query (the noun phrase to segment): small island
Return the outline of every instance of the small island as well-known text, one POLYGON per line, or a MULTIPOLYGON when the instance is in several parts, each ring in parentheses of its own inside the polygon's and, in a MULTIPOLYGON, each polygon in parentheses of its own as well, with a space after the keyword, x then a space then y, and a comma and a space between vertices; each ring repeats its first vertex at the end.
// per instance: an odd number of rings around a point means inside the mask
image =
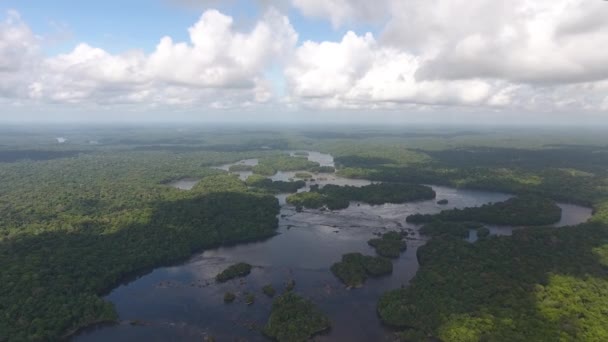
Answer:
POLYGON ((423 185, 400 183, 379 183, 361 187, 349 186, 327 185, 322 188, 312 186, 310 192, 303 192, 292 195, 287 198, 287 202, 292 205, 315 209, 326 207, 331 210, 335 210, 347 208, 351 201, 358 201, 373 205, 377 205, 387 203, 401 203, 418 200, 433 199, 436 195, 432 188, 423 185))
POLYGON ((248 305, 252 305, 255 301, 255 295, 251 293, 245 293, 245 303, 248 305))
POLYGON ((437 200, 437 204, 442 205, 447 205, 449 203, 447 199, 442 199, 438 201, 437 200))
POLYGON ((268 191, 272 193, 295 193, 299 189, 305 186, 306 184, 304 181, 300 180, 294 182, 282 181, 273 181, 270 179, 263 176, 257 174, 253 174, 247 178, 246 183, 248 186, 268 191))
POLYGON ((294 176, 295 178, 304 179, 311 179, 313 177, 312 174, 305 172, 296 172, 294 176))
POLYGON ((349 287, 361 287, 369 275, 374 277, 391 274, 393 269, 392 263, 388 259, 381 257, 375 257, 364 255, 360 253, 349 253, 343 255, 341 261, 333 264, 330 269, 334 275, 340 279, 343 283, 349 287))
POLYGON ((384 257, 391 258, 398 258, 402 252, 406 250, 407 246, 406 242, 403 240, 405 236, 401 233, 393 231, 382 234, 381 238, 375 238, 368 241, 369 245, 375 248, 377 254, 384 257))
POLYGON ((319 166, 317 167, 312 167, 307 170, 314 173, 333 173, 336 171, 334 167, 330 166, 319 166))
POLYGON ((251 271, 252 265, 245 263, 238 263, 228 267, 216 276, 216 281, 221 282, 225 282, 232 279, 247 276, 251 271))
POLYGON ((311 301, 301 297, 292 292, 287 292, 273 300, 271 315, 263 330, 264 334, 273 339, 280 342, 302 342, 306 341, 316 334, 324 331, 330 328, 331 324, 327 316, 318 309, 311 301))
POLYGON ((274 297, 276 293, 276 291, 272 285, 271 284, 267 284, 269 285, 265 285, 262 289, 262 291, 266 296, 270 297, 274 297))

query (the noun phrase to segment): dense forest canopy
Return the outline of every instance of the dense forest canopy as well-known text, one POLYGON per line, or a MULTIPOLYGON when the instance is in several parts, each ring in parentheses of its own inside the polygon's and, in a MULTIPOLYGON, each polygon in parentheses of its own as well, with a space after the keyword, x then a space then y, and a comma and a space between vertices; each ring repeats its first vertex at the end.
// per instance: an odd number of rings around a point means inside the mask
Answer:
POLYGON ((97 296, 133 272, 188 256, 202 248, 271 236, 277 227, 278 202, 274 197, 263 193, 247 190, 247 186, 237 178, 201 166, 240 160, 254 155, 238 153, 215 153, 199 152, 186 155, 160 152, 99 152, 78 157, 40 162, 26 161, 0 165, 0 211, 0 257, 3 266, 0 275, 0 340, 21 341, 54 340, 73 329, 94 322, 116 319, 112 306, 97 296), (185 177, 202 177, 202 181, 190 191, 183 191, 164 185, 167 181, 185 177))
POLYGON ((478 222, 488 224, 521 226, 526 225, 530 226, 537 225, 547 225, 555 223, 559 221, 561 217, 561 209, 553 200, 532 195, 523 195, 511 198, 503 202, 486 204, 475 208, 470 208, 445 210, 433 215, 429 214, 415 214, 407 217, 407 222, 416 223, 420 223, 431 222, 437 220, 459 222, 478 222))
MULTIPOLYGON (((339 175, 385 183, 368 188, 325 187, 291 197, 291 203, 313 207, 343 208, 352 200, 376 204, 394 201, 435 198, 422 183, 507 192, 525 199, 519 215, 521 225, 531 225, 546 212, 555 217, 556 209, 547 199, 593 206, 594 214, 591 222, 574 227, 554 228, 526 228, 509 237, 487 236, 472 244, 463 240, 463 232, 475 227, 464 223, 433 221, 422 228, 431 240, 418 250, 419 270, 409 287, 388 292, 378 301, 378 313, 384 322, 396 327, 402 340, 425 340, 432 337, 447 341, 552 341, 561 340, 608 341, 608 302, 608 151, 605 133, 516 129, 512 130, 475 132, 421 128, 409 129, 316 131, 309 128, 276 131, 253 129, 102 127, 98 128, 54 127, 26 128, 2 127, 0 135, 0 219, 0 341, 52 341, 92 322, 116 320, 113 306, 99 297, 129 275, 188 256, 199 250, 227 243, 248 241, 275 235, 279 206, 272 193, 295 190, 302 182, 275 183, 258 176, 246 182, 210 167, 260 157, 259 174, 273 174, 278 170, 334 172, 300 156, 288 157, 284 150, 320 151, 334 155, 339 175), (191 191, 176 190, 166 184, 182 178, 202 179, 191 191), (544 200, 530 200, 532 194, 544 200), (56 137, 67 138, 60 144, 56 137)), ((303 339, 330 326, 307 301, 286 295, 277 315, 271 316, 266 331, 270 336, 303 339), (283 317, 294 317, 307 324, 305 332, 274 322, 290 322, 283 317)), ((391 262, 385 259, 351 257, 337 272, 348 282, 355 284, 374 272, 383 273, 391 262)), ((371 245, 393 257, 405 245, 381 237, 371 245)), ((484 221, 478 211, 461 210, 449 220, 484 221)), ((492 216, 502 216, 506 212, 490 206, 492 216)))

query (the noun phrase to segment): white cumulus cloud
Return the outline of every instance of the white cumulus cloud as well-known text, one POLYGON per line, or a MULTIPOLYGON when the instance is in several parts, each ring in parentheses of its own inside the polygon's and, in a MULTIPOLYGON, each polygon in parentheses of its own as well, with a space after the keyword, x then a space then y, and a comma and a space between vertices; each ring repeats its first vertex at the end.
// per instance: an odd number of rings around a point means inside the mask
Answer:
POLYGON ((189 30, 190 42, 175 42, 170 36, 162 37, 153 52, 148 54, 136 49, 120 54, 112 54, 100 48, 81 43, 68 53, 45 58, 24 56, 31 55, 29 45, 35 45, 29 28, 16 17, 10 16, 0 31, 0 64, 13 73, 13 77, 26 89, 24 93, 31 99, 39 101, 74 103, 90 102, 99 104, 126 103, 190 104, 205 103, 218 107, 240 106, 249 102, 268 102, 273 94, 263 77, 266 68, 285 59, 297 42, 297 35, 287 17, 270 8, 249 32, 236 31, 232 18, 215 10, 207 10, 189 30), (26 71, 20 65, 25 59, 30 64, 26 71))

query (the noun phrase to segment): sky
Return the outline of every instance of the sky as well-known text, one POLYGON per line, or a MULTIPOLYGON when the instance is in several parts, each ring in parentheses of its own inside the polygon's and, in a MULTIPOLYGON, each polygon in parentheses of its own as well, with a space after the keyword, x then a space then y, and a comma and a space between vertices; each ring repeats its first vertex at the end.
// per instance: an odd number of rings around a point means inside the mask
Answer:
POLYGON ((0 0, 0 121, 181 121, 188 120, 246 122, 308 121, 325 122, 480 122, 568 124, 608 124, 608 0, 190 0, 54 1, 0 0))

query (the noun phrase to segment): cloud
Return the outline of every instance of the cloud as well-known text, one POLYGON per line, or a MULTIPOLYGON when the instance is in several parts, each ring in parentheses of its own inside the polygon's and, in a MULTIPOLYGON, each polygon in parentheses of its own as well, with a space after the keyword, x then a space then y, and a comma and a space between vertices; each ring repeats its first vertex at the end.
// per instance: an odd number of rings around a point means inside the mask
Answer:
MULTIPOLYGON (((27 83, 27 97, 39 101, 74 103, 92 102, 97 104, 130 103, 191 104, 203 103, 212 104, 217 107, 246 105, 250 102, 267 102, 272 96, 269 85, 263 79, 264 70, 274 63, 279 63, 290 53, 297 41, 297 35, 287 18, 270 8, 249 32, 239 32, 235 30, 232 18, 215 10, 207 10, 189 30, 190 42, 175 42, 168 36, 161 38, 153 53, 145 54, 140 50, 134 50, 119 54, 111 54, 100 48, 81 43, 68 53, 46 58, 12 58, 11 53, 1 53, 2 61, 27 83), (34 77, 25 75, 16 62, 30 59, 32 66, 27 69, 34 77)), ((10 18, 0 37, 20 37, 31 31, 25 25, 10 18)), ((0 43, 0 48, 7 46, 7 51, 19 51, 22 55, 28 51, 21 46, 14 47, 13 41, 25 41, 22 39, 3 39, 0 43)))
MULTIPOLYGON (((215 10, 205 10, 198 21, 188 29, 189 41, 176 41, 170 36, 161 37, 150 54, 136 49, 116 54, 83 42, 68 53, 46 57, 41 52, 41 39, 12 11, 0 25, 0 97, 22 101, 92 104, 105 106, 116 104, 160 105, 220 108, 250 107, 264 103, 276 110, 296 108, 415 109, 458 107, 486 110, 561 111, 608 111, 608 20, 608 3, 597 0, 378 0, 373 2, 361 0, 260 0, 264 14, 245 30, 230 16, 215 10), (288 3, 307 17, 324 18, 340 30, 372 21, 379 30, 373 33, 357 33, 349 31, 339 40, 298 41, 298 35, 287 17, 274 8, 288 3)), ((166 0, 175 3, 207 7, 218 2, 214 0, 166 0)), ((306 21, 297 26, 306 30, 306 21)))
POLYGON ((490 109, 517 109, 535 111, 566 110, 605 110, 605 87, 596 82, 543 84, 513 82, 507 79, 487 77, 481 74, 473 74, 465 78, 420 78, 419 74, 434 58, 414 54, 376 40, 371 33, 359 36, 349 31, 339 42, 305 42, 297 48, 294 58, 285 70, 291 103, 307 107, 330 108, 376 109, 425 108, 429 106, 476 107, 490 109))
POLYGON ((304 15, 312 17, 327 18, 336 28, 342 25, 359 21, 372 22, 384 19, 388 13, 390 2, 389 0, 377 0, 373 1, 365 0, 291 0, 292 5, 303 13, 304 15))
POLYGON ((406 2, 410 5, 416 3, 424 8, 419 10, 426 14, 427 21, 414 28, 403 25, 405 18, 394 18, 386 33, 389 42, 403 46, 399 40, 399 31, 431 32, 433 46, 427 47, 434 55, 421 69, 417 76, 421 78, 440 79, 465 79, 475 77, 492 78, 524 83, 564 84, 602 80, 608 78, 608 49, 597 48, 608 44, 608 5, 601 1, 574 0, 548 1, 494 1, 491 8, 483 1, 457 1, 443 2, 443 10, 429 9, 427 3, 406 2), (441 13, 451 13, 451 20, 441 13))

